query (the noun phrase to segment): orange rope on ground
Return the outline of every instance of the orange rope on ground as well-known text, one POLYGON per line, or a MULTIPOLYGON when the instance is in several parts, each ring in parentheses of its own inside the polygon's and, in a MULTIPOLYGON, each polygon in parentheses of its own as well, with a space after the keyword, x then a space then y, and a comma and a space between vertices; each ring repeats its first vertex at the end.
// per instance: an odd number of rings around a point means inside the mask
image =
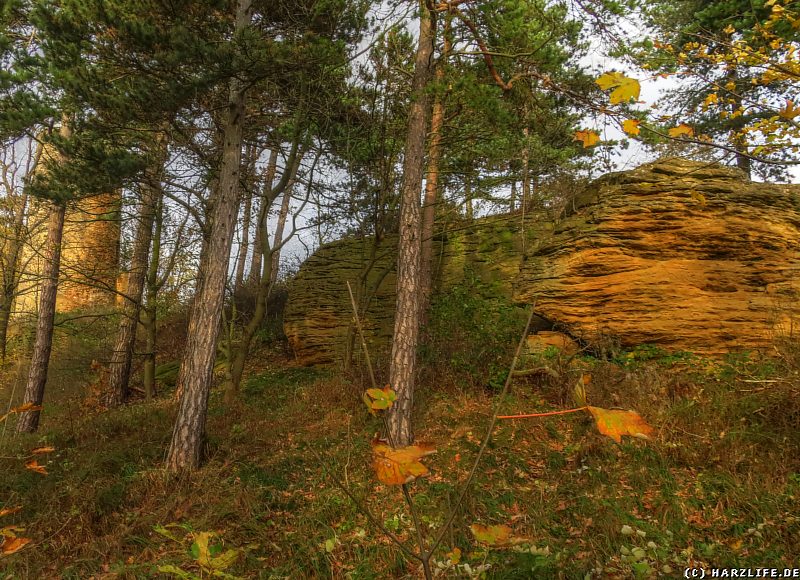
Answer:
POLYGON ((582 411, 588 408, 585 406, 579 408, 567 410, 547 412, 542 413, 526 414, 517 415, 499 416, 496 418, 501 419, 519 419, 526 418, 543 417, 550 416, 567 414, 582 411))

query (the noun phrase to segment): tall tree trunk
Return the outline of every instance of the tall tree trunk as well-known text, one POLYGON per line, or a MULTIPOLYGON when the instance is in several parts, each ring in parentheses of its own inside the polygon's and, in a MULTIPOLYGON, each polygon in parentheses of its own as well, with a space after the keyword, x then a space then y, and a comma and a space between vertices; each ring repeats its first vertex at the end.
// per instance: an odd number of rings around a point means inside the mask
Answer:
POLYGON ((522 197, 521 202, 523 209, 523 211, 527 209, 527 205, 530 201, 531 192, 530 189, 529 148, 528 138, 529 140, 529 129, 526 125, 523 130, 523 143, 522 160, 523 164, 522 171, 522 197))
POLYGON ((159 288, 158 279, 158 272, 160 260, 163 222, 163 200, 160 195, 155 212, 151 255, 146 280, 146 299, 142 315, 142 323, 144 330, 146 342, 143 365, 143 383, 146 399, 150 401, 155 394, 156 349, 157 343, 157 316, 156 301, 159 288))
MULTIPOLYGON (((238 344, 234 346, 231 339, 228 359, 230 362, 225 387, 225 402, 231 404, 238 394, 248 353, 254 336, 267 314, 267 303, 274 279, 272 271, 275 263, 273 256, 279 251, 282 238, 271 248, 265 231, 262 240, 262 245, 253 250, 262 254, 262 270, 259 279, 254 311, 252 317, 242 330, 242 337, 238 344)), ((268 211, 282 191, 285 196, 289 196, 289 188, 295 181, 301 157, 298 153, 299 142, 295 140, 287 162, 287 167, 278 184, 266 192, 262 200, 263 207, 268 211)))
POLYGON ((2 295, 0 295, 0 358, 4 363, 6 358, 8 328, 14 300, 16 296, 19 279, 19 274, 18 270, 20 254, 23 242, 25 218, 27 207, 27 194, 19 196, 10 241, 3 261, 2 284, 2 295))
POLYGON ((407 139, 405 146, 400 214, 397 277, 397 294, 394 329, 390 365, 390 384, 398 396, 388 415, 389 436, 395 446, 409 445, 413 438, 411 419, 413 404, 419 325, 421 231, 420 212, 420 196, 422 184, 429 101, 427 90, 431 74, 433 51, 433 18, 424 1, 420 3, 420 27, 412 86, 413 101, 409 110, 407 139))
MULTIPOLYGON (((124 300, 122 315, 109 366, 109 383, 101 401, 108 407, 116 407, 126 402, 129 395, 129 385, 133 354, 147 271, 149 266, 148 259, 152 236, 156 207, 159 195, 159 188, 154 184, 145 184, 142 188, 142 197, 138 214, 136 232, 124 300)), ((154 176, 151 178, 160 180, 160 177, 154 176)))
POLYGON ((474 219, 473 199, 471 177, 468 173, 465 179, 464 187, 465 203, 465 216, 468 221, 473 221, 474 219))
POLYGON ((248 257, 249 247, 249 234, 251 218, 252 204, 252 195, 249 191, 245 193, 242 228, 242 236, 239 248, 239 254, 237 260, 237 266, 234 289, 237 290, 243 286, 245 266, 248 257))
POLYGON ((511 192, 509 209, 512 213, 515 209, 516 200, 517 196, 517 181, 515 175, 511 183, 511 192))
MULTIPOLYGON (((43 401, 53 337, 55 310, 61 254, 61 245, 63 234, 65 215, 65 206, 61 203, 51 202, 49 212, 47 241, 43 253, 44 260, 36 334, 23 403, 40 406, 43 401)), ((17 431, 31 433, 37 430, 41 411, 33 410, 21 414, 17 426, 17 431)), ((68 134, 68 129, 62 127, 62 134, 68 134)))
POLYGON ((260 280, 262 265, 262 253, 260 249, 263 245, 262 239, 266 232, 269 204, 266 200, 272 190, 272 186, 276 173, 277 167, 278 147, 275 147, 270 150, 270 155, 265 174, 262 197, 256 221, 256 227, 254 239, 254 250, 249 276, 249 281, 254 284, 258 284, 260 280))
MULTIPOLYGON (((218 187, 211 219, 208 249, 199 267, 204 271, 196 296, 193 316, 189 326, 187 343, 179 375, 182 393, 166 463, 171 472, 198 468, 201 462, 209 393, 211 386, 230 255, 237 216, 237 203, 242 152, 242 133, 245 120, 246 91, 243 83, 235 77, 231 82, 227 116, 224 128, 223 154, 218 187)), ((238 0, 236 10, 235 33, 236 37, 250 25, 252 0, 238 0)))
POLYGON ((441 156, 442 129, 444 120, 444 105, 445 95, 441 86, 444 82, 446 59, 450 50, 449 35, 449 17, 445 24, 443 32, 443 47, 441 60, 436 67, 435 76, 439 85, 432 108, 428 157, 422 212, 421 241, 421 262, 420 323, 425 325, 432 292, 433 280, 433 240, 437 199, 439 186, 439 167, 441 156))
POLYGON ((296 182, 296 178, 303 155, 302 153, 297 155, 291 169, 291 175, 284 191, 276 225, 271 252, 270 287, 275 285, 279 271, 281 248, 285 226, 289 211, 290 203, 294 187, 296 182))
POLYGON ((242 222, 242 234, 237 257, 237 266, 234 285, 234 291, 238 291, 242 286, 244 282, 244 274, 248 256, 250 243, 250 231, 251 225, 254 175, 255 167, 259 153, 259 149, 254 146, 249 146, 246 151, 245 160, 245 171, 244 180, 247 185, 244 195, 244 204, 242 222))

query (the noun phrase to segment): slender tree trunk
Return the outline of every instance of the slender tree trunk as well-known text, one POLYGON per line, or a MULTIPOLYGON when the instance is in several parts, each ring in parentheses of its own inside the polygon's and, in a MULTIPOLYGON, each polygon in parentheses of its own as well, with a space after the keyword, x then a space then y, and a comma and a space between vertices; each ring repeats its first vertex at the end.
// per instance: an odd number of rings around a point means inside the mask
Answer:
POLYGON ((511 192, 509 209, 512 213, 515 209, 517 194, 517 182, 515 177, 511 183, 511 192))
POLYGON ((276 282, 279 271, 281 248, 285 226, 289 211, 290 204, 298 170, 304 154, 298 154, 291 169, 291 175, 283 195, 275 230, 272 247, 271 258, 272 262, 270 270, 270 285, 273 286, 276 282))
MULTIPOLYGON (((219 181, 210 227, 210 236, 208 249, 200 266, 204 273, 195 301, 194 314, 190 323, 187 342, 179 376, 183 388, 166 464, 172 472, 198 468, 201 462, 209 393, 211 386, 230 255, 237 216, 237 202, 242 151, 242 133, 245 120, 246 92, 241 81, 234 78, 231 83, 227 115, 224 131, 223 153, 219 181)), ((250 26, 252 0, 238 0, 236 11, 235 36, 250 26)))
POLYGON ((270 204, 265 200, 272 190, 273 182, 276 174, 277 164, 278 148, 276 147, 270 150, 270 155, 266 169, 262 197, 256 221, 256 227, 254 239, 254 248, 257 249, 253 253, 249 277, 250 282, 257 285, 259 283, 262 267, 262 253, 259 249, 263 246, 262 239, 266 232, 268 212, 270 204))
MULTIPOLYGON (((49 213, 47 242, 43 251, 44 261, 36 334, 23 403, 40 406, 43 401, 53 337, 55 310, 61 254, 61 245, 63 234, 65 215, 65 207, 62 203, 51 202, 49 213)), ((36 410, 22 413, 17 424, 17 431, 32 433, 38 429, 40 411, 36 410)), ((62 128, 62 133, 68 133, 67 128, 62 128)))
POLYGON ((468 221, 473 221, 474 217, 473 200, 471 177, 468 173, 465 177, 464 187, 465 203, 465 216, 468 221))
MULTIPOLYGON (((267 303, 274 279, 272 271, 275 263, 274 256, 280 249, 282 233, 280 239, 276 234, 276 244, 270 248, 268 237, 265 230, 261 246, 253 249, 262 254, 262 270, 259 279, 254 311, 252 317, 242 330, 242 336, 240 342, 234 346, 233 341, 229 341, 229 364, 225 387, 225 401, 228 405, 233 402, 238 394, 247 357, 253 338, 260 327, 267 313, 267 303)), ((291 186, 295 181, 301 157, 298 153, 298 141, 293 146, 287 162, 287 167, 279 183, 273 188, 266 192, 262 200, 263 207, 268 211, 282 191, 287 197, 291 186)))
POLYGON ((14 220, 10 243, 3 261, 4 267, 2 274, 2 294, 0 298, 0 357, 4 363, 6 356, 8 327, 19 280, 19 274, 18 269, 20 253, 23 243, 24 227, 27 204, 27 195, 23 194, 19 198, 14 220))
MULTIPOLYGON (((522 171, 522 199, 521 201, 523 208, 527 209, 527 205, 530 201, 530 197, 531 193, 530 188, 529 152, 529 146, 528 142, 529 134, 529 129, 526 125, 523 130, 523 143, 522 160, 523 164, 522 171)), ((527 110, 526 112, 526 120, 527 118, 527 110)))
MULTIPOLYGON (((152 237, 156 208, 159 196, 158 186, 146 183, 143 187, 127 287, 125 293, 122 315, 109 367, 109 383, 102 402, 106 407, 116 407, 126 402, 128 398, 131 367, 146 277, 149 265, 148 258, 152 237)), ((160 179, 160 171, 153 179, 160 179)))
MULTIPOLYGON (((426 324, 433 284, 433 242, 436 208, 438 198, 439 180, 439 167, 441 156, 442 129, 444 120, 444 101, 445 97, 440 86, 434 100, 431 117, 430 136, 428 147, 428 162, 426 174, 425 188, 422 211, 421 242, 421 279, 420 310, 421 324, 426 324)), ((446 58, 450 50, 449 35, 449 18, 445 25, 443 33, 443 40, 442 60, 438 63, 435 73, 436 80, 440 85, 444 83, 446 58)))
POLYGON ((246 191, 244 202, 241 243, 239 249, 239 254, 237 260, 237 267, 235 281, 235 291, 242 287, 244 277, 245 265, 248 257, 249 247, 249 234, 251 218, 252 204, 252 194, 246 191))
POLYGON ((152 247, 146 281, 146 300, 142 315, 142 324, 144 328, 146 344, 143 365, 143 384, 146 398, 149 402, 156 394, 155 385, 156 354, 157 340, 157 314, 156 303, 158 291, 158 272, 160 260, 162 231, 163 225, 163 199, 159 196, 155 214, 152 247))
POLYGON ((412 87, 413 100, 409 112, 407 137, 404 157, 400 215, 397 278, 397 297, 390 367, 390 384, 397 394, 397 398, 388 415, 389 436, 396 447, 408 445, 413 439, 411 418, 412 414, 419 328, 419 310, 421 283, 420 268, 421 241, 420 198, 424 166, 424 159, 429 101, 427 90, 431 74, 433 51, 433 26, 432 15, 424 2, 420 2, 420 27, 412 87))

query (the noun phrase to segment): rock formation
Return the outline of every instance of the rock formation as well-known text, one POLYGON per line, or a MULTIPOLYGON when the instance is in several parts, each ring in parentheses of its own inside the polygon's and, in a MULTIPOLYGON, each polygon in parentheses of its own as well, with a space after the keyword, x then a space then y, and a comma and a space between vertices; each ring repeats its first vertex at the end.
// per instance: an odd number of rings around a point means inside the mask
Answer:
MULTIPOLYGON (((463 280, 466 271, 474 272, 493 291, 523 305, 536 303, 536 312, 553 327, 590 346, 610 342, 626 347, 651 343, 666 349, 710 354, 767 347, 775 337, 789 335, 798 321, 796 305, 800 284, 800 187, 750 183, 737 170, 692 161, 666 159, 626 172, 606 175, 578 194, 566 215, 554 223, 546 223, 541 215, 522 215, 492 216, 437 237, 437 284, 439 291, 463 280)), ((342 361, 351 339, 349 305, 345 283, 349 279, 369 303, 363 319, 376 352, 387 349, 391 334, 396 239, 388 238, 376 249, 371 240, 342 240, 322 247, 303 266, 291 285, 284 327, 298 360, 304 364, 327 364, 342 361)))
MULTIPOLYGON (((353 346, 352 312, 346 282, 350 282, 360 304, 368 304, 361 317, 374 356, 379 357, 387 351, 393 329, 395 270, 397 237, 389 235, 377 248, 371 238, 339 240, 321 247, 303 265, 290 286, 289 298, 284 316, 284 329, 296 358, 303 364, 340 364, 353 346)), ((434 240, 435 267, 437 274, 435 284, 437 290, 445 289, 464 280, 465 275, 475 275, 486 285, 487 291, 511 298, 512 290, 510 282, 517 274, 523 249, 522 223, 529 224, 524 228, 526 243, 530 244, 549 225, 530 216, 513 214, 485 218, 473 224, 463 224, 438 233, 434 240)), ((358 356, 358 342, 353 353, 358 356)))
POLYGON ((516 301, 529 303, 536 299, 537 312, 582 341, 592 343, 611 338, 626 346, 649 343, 669 349, 714 354, 768 346, 774 337, 791 332, 798 313, 796 308, 800 279, 800 187, 747 182, 737 170, 695 162, 671 159, 601 178, 578 198, 571 214, 556 225, 552 235, 542 238, 525 258, 514 284, 516 301))
MULTIPOLYGON (((120 193, 114 193, 90 197, 68 205, 62 244, 62 266, 56 308, 60 312, 114 305, 119 275, 120 211, 120 193)), ((15 312, 34 312, 37 307, 39 279, 41 270, 40 251, 46 233, 44 229, 46 210, 44 202, 34 200, 28 217, 29 235, 23 250, 23 271, 20 281, 20 294, 16 301, 15 312)))

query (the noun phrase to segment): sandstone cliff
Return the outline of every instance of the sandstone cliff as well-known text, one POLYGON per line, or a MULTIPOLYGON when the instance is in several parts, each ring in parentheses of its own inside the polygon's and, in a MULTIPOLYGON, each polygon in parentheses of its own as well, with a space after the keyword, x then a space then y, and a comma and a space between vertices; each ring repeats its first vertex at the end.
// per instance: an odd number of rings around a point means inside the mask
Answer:
POLYGON ((605 176, 577 199, 574 211, 556 226, 552 235, 541 239, 524 260, 514 284, 516 301, 530 302, 536 299, 537 311, 589 344, 609 335, 627 346, 650 343, 669 349, 715 354, 767 346, 776 334, 790 333, 797 316, 797 299, 800 288, 800 187, 749 183, 737 170, 674 159, 646 165, 633 171, 605 176))
MULTIPOLYGON (((284 317, 284 329, 297 359, 304 364, 329 364, 342 362, 352 338, 352 312, 345 282, 350 282, 361 304, 367 303, 362 319, 376 357, 380 356, 390 345, 395 304, 394 291, 397 236, 389 236, 377 248, 371 238, 341 240, 325 245, 306 261, 290 285, 288 301, 284 317)), ((478 277, 494 292, 511 298, 512 292, 510 281, 517 275, 523 248, 522 215, 516 214, 488 217, 468 226, 454 226, 437 234, 434 241, 435 287, 440 290, 461 282, 467 272, 478 277)), ((550 225, 526 215, 525 239, 528 245, 550 225)))
MULTIPOLYGON (((798 316, 795 306, 800 288, 800 187, 749 183, 738 171, 704 163, 668 159, 598 179, 576 197, 568 213, 555 223, 547 223, 541 215, 525 216, 524 228, 521 214, 489 217, 437 236, 437 287, 439 291, 463 280, 465 271, 472 271, 495 292, 522 304, 535 304, 538 315, 588 345, 612 340, 624 346, 655 344, 666 349, 712 354, 768 346, 775 336, 791 333, 798 316)), ((364 319, 375 350, 388 349, 394 305, 394 270, 396 238, 389 238, 375 249, 372 240, 343 240, 324 246, 304 264, 291 286, 284 329, 299 361, 304 364, 327 364, 341 361, 347 348, 351 318, 345 283, 349 279, 370 300, 364 319)))

